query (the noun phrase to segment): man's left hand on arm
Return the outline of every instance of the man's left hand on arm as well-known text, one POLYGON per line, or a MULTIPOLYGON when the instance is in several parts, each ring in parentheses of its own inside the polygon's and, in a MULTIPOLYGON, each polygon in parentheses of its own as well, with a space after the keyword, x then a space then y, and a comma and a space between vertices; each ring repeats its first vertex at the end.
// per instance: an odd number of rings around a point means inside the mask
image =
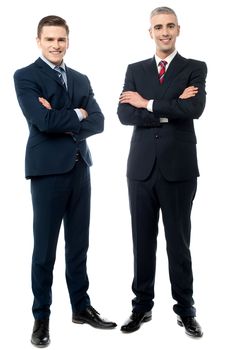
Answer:
POLYGON ((142 97, 139 93, 132 91, 126 91, 122 93, 120 97, 120 103, 127 103, 137 108, 147 108, 148 103, 149 101, 142 97))

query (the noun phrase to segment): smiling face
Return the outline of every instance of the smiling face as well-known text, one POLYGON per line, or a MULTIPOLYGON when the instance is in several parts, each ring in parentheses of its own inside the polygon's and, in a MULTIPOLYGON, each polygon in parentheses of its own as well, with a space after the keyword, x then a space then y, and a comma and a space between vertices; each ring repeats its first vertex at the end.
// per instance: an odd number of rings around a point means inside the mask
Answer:
POLYGON ((69 41, 67 32, 65 28, 61 26, 43 26, 42 30, 39 37, 37 38, 37 42, 38 46, 41 50, 43 56, 49 61, 56 65, 60 65, 67 50, 69 45, 69 41))
POLYGON ((180 31, 180 27, 178 24, 177 17, 173 14, 169 14, 166 13, 162 14, 158 14, 154 15, 151 19, 150 36, 155 41, 156 47, 156 53, 161 59, 165 58, 172 53, 175 49, 176 38, 179 36, 180 31))

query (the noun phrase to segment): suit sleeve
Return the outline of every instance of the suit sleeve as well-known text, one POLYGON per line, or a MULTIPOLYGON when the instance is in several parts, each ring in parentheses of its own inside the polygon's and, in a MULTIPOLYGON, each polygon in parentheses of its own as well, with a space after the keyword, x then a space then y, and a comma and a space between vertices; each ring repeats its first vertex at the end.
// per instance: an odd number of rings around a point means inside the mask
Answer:
POLYGON ((90 83, 88 78, 86 77, 88 85, 88 93, 87 95, 84 99, 82 108, 83 108, 87 111, 88 115, 88 117, 82 120, 80 124, 80 128, 76 136, 79 142, 95 134, 100 133, 104 130, 104 117, 98 104, 95 99, 93 91, 90 83))
MULTIPOLYGON (((135 125, 145 127, 150 127, 157 126, 159 122, 159 117, 154 113, 149 112, 147 109, 141 108, 137 108, 129 104, 120 104, 119 102, 117 113, 120 120, 122 124, 127 125, 135 125)), ((133 73, 131 65, 129 65, 126 72, 125 80, 124 84, 123 91, 137 91, 136 88, 134 80, 133 73)))
POLYGON ((40 84, 31 76, 27 73, 19 70, 15 72, 14 77, 15 88, 18 101, 22 111, 27 120, 29 125, 33 125, 37 127, 41 132, 50 133, 58 133, 71 132, 78 133, 80 129, 80 122, 75 111, 73 109, 69 109, 65 104, 63 108, 58 110, 54 109, 49 110, 41 105, 38 99, 40 97, 44 97, 41 90, 40 84))
POLYGON ((198 93, 193 97, 186 99, 181 99, 178 97, 174 99, 168 99, 154 100, 153 107, 153 112, 154 116, 159 117, 166 117, 171 120, 180 119, 198 119, 202 114, 205 107, 206 99, 206 93, 205 88, 207 72, 207 65, 203 62, 198 62, 192 72, 189 79, 187 87, 192 86, 198 87, 198 93))

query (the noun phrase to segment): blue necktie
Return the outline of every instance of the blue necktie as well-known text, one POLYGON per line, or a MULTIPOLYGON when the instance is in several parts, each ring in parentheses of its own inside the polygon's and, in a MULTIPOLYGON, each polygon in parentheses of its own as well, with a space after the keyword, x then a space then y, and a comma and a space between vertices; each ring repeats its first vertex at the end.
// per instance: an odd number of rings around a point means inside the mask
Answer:
POLYGON ((55 69, 60 80, 63 86, 66 88, 66 84, 62 74, 62 72, 65 73, 64 69, 63 68, 59 66, 55 66, 54 69, 55 69))

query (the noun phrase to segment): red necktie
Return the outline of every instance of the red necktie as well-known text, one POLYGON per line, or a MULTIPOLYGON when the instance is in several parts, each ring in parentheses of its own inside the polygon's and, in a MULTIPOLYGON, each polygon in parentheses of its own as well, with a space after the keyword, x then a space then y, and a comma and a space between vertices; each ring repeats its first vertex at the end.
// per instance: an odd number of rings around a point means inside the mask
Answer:
POLYGON ((167 62, 163 60, 162 59, 159 63, 160 70, 159 72, 159 76, 160 84, 162 84, 164 80, 164 77, 166 69, 167 62))

